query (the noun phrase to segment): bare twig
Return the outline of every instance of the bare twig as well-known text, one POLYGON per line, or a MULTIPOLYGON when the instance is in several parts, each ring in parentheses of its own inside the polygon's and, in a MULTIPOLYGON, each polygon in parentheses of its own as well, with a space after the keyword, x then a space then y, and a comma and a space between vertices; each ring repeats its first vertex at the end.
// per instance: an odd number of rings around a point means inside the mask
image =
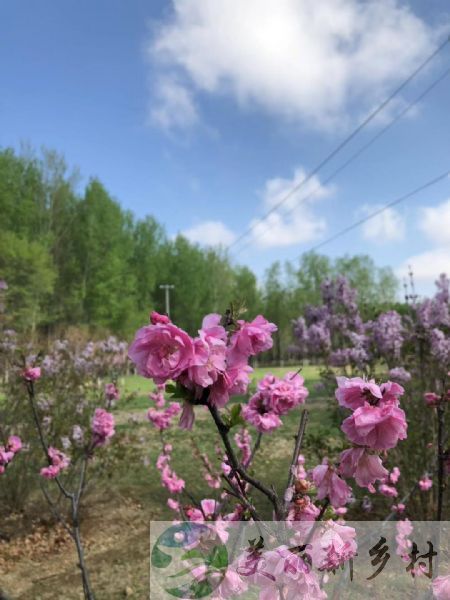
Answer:
POLYGON ((309 416, 308 412, 305 408, 302 412, 296 437, 295 438, 295 445, 292 459, 289 471, 288 481, 286 487, 284 497, 284 511, 286 514, 289 502, 286 499, 286 494, 289 488, 293 485, 294 477, 294 470, 297 465, 305 431, 309 416))
POLYGON ((445 428, 445 406, 443 398, 437 407, 438 431, 437 463, 438 485, 438 497, 436 517, 437 522, 442 520, 443 504, 445 489, 446 485, 445 480, 445 452, 444 448, 445 428))
POLYGON ((257 489, 269 499, 273 506, 277 519, 280 519, 282 515, 282 508, 278 496, 274 491, 258 480, 247 473, 243 466, 239 463, 229 438, 229 427, 223 422, 217 409, 217 408, 209 403, 207 403, 208 408, 212 416, 224 444, 228 459, 233 470, 237 473, 248 483, 257 489))

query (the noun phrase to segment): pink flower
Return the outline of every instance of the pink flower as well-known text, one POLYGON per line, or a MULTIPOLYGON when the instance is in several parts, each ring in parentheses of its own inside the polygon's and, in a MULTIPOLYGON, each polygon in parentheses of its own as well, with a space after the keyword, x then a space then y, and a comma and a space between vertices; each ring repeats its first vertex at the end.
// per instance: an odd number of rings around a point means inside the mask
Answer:
POLYGON ((401 473, 398 467, 396 465, 392 470, 389 475, 389 479, 391 483, 395 485, 398 481, 400 477, 401 473))
POLYGON ((404 411, 396 406, 389 402, 380 406, 372 406, 367 403, 356 409, 354 413, 343 422, 341 428, 351 442, 362 446, 366 446, 374 450, 385 450, 393 448, 397 445, 398 441, 407 438, 407 425, 404 411))
POLYGON ((428 392, 424 394, 424 398, 427 405, 427 406, 432 407, 436 407, 440 403, 441 397, 436 394, 432 392, 428 392))
POLYGON ((93 442, 94 446, 101 446, 105 444, 107 440, 115 434, 115 423, 114 416, 101 408, 96 408, 91 424, 93 436, 93 442))
POLYGON ((402 514, 406 509, 406 505, 402 503, 400 503, 392 505, 392 510, 397 513, 400 514, 402 514))
POLYGON ((23 372, 23 376, 25 380, 30 381, 34 381, 38 380, 41 376, 41 368, 39 367, 27 367, 23 372))
POLYGON ((352 378, 340 377, 336 377, 337 381, 338 387, 335 393, 336 398, 341 406, 354 410, 364 405, 365 402, 375 401, 382 398, 382 393, 380 387, 376 384, 374 380, 367 381, 359 377, 352 378))
POLYGON ((167 501, 167 504, 169 508, 177 512, 181 511, 180 510, 180 503, 177 501, 171 498, 170 497, 167 501))
POLYGON ((356 532, 354 528, 329 520, 319 527, 315 532, 311 541, 312 549, 308 551, 311 557, 313 564, 317 569, 322 570, 333 571, 343 565, 349 560, 355 556, 357 551, 356 532))
POLYGON ((114 383, 109 383, 105 385, 105 395, 107 399, 109 402, 116 401, 120 399, 120 393, 117 387, 114 383))
POLYGON ((289 521, 308 522, 312 522, 316 521, 320 513, 320 509, 312 502, 309 496, 305 495, 298 500, 293 503, 290 508, 287 519, 289 521))
POLYGON ((400 402, 400 398, 404 393, 404 388, 396 382, 387 381, 380 386, 382 394, 382 403, 391 403, 398 407, 400 402))
POLYGON ((338 508, 346 504, 349 500, 351 496, 351 490, 347 484, 342 480, 336 472, 335 469, 326 463, 323 463, 315 467, 312 471, 312 478, 314 483, 317 488, 317 498, 320 500, 328 497, 332 506, 338 508))
POLYGON ((303 385, 305 379, 295 372, 289 372, 281 379, 269 374, 264 377, 258 384, 258 390, 263 393, 266 399, 266 403, 267 407, 277 414, 281 416, 286 414, 298 405, 304 403, 309 392, 303 385))
POLYGON ((18 452, 22 449, 22 444, 21 439, 17 436, 13 435, 8 438, 8 441, 7 446, 9 451, 15 454, 18 452))
POLYGON ((382 495, 389 497, 397 497, 398 493, 395 487, 389 485, 382 483, 384 484, 379 485, 378 490, 382 495))
POLYGON ((70 458, 65 455, 64 453, 53 447, 48 447, 48 457, 50 465, 41 469, 40 473, 44 478, 49 479, 53 479, 57 477, 61 471, 67 469, 70 463, 70 458))
POLYGON ((202 322, 202 326, 201 330, 206 336, 210 337, 214 337, 225 342, 227 341, 227 333, 224 327, 220 325, 221 319, 221 315, 214 313, 205 316, 202 322))
POLYGON ((450 575, 446 576, 441 576, 434 579, 432 583, 432 588, 434 597, 437 600, 450 600, 450 575))
POLYGON ((41 476, 42 476, 47 479, 53 479, 57 477, 60 471, 56 466, 49 466, 41 469, 40 472, 41 476))
POLYGON ((204 388, 211 386, 219 378, 219 373, 223 373, 226 368, 226 353, 227 351, 225 342, 222 339, 209 335, 200 329, 200 336, 194 340, 194 354, 191 360, 187 375, 192 382, 204 388))
POLYGON ((263 316, 258 315, 253 321, 249 323, 242 320, 238 321, 239 329, 231 336, 230 353, 231 363, 242 362, 246 362, 249 357, 272 348, 273 344, 272 335, 277 329, 276 325, 269 323, 263 316))
POLYGON ((370 488, 376 480, 384 480, 388 475, 388 471, 383 467, 381 459, 378 455, 370 453, 364 448, 352 448, 342 452, 340 458, 339 472, 346 478, 354 477, 357 484, 361 487, 365 487, 370 488))
POLYGON ((161 471, 161 479, 163 486, 167 488, 171 494, 180 493, 184 489, 185 485, 185 481, 177 476, 175 472, 171 470, 169 466, 165 465, 161 471))
POLYGON ((166 324, 170 323, 170 318, 166 315, 161 314, 153 310, 150 314, 150 320, 151 324, 155 325, 158 324, 166 324))
POLYGON ((217 510, 218 506, 215 500, 211 499, 203 499, 200 503, 201 509, 192 508, 186 509, 186 515, 190 521, 194 521, 213 520, 217 510))
POLYGON ((172 402, 166 409, 162 410, 158 410, 152 407, 148 410, 147 417, 152 424, 159 430, 162 431, 168 429, 171 425, 171 421, 173 417, 177 415, 181 410, 181 405, 177 402, 172 402))
POLYGON ((130 346, 128 354, 137 367, 137 372, 144 377, 151 378, 160 385, 169 379, 176 379, 185 370, 189 367, 194 354, 193 341, 186 332, 170 323, 164 324, 160 323, 144 327, 138 330, 134 340, 130 346))
POLYGON ((427 476, 425 476, 418 482, 420 490, 422 491, 426 491, 430 490, 433 484, 432 479, 431 479, 427 476))
POLYGON ((265 433, 273 431, 282 425, 282 421, 276 413, 267 408, 264 395, 262 392, 258 392, 251 397, 247 405, 242 408, 242 416, 246 421, 250 423, 259 431, 265 433))

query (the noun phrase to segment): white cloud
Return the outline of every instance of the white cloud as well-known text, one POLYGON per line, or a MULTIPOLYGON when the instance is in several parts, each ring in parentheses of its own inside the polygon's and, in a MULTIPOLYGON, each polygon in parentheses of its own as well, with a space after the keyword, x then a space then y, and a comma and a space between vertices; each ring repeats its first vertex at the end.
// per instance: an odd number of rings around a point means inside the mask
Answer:
MULTIPOLYGON (((419 225, 423 232, 429 237, 431 241, 437 245, 450 246, 450 199, 434 207, 423 207, 421 210, 421 217, 419 223, 419 225)), ((447 268, 450 272, 450 263, 447 268)))
MULTIPOLYGON (((361 232, 364 239, 378 243, 384 244, 388 241, 399 241, 404 239, 405 235, 405 222, 403 217, 396 209, 389 208, 365 222, 362 226, 361 232)), ((364 205, 361 209, 360 214, 367 216, 381 209, 383 205, 364 205)))
POLYGON ((181 232, 183 236, 192 242, 201 244, 207 246, 215 246, 220 245, 227 246, 233 242, 235 238, 235 234, 220 221, 206 221, 181 232))
POLYGON ((410 266, 413 272, 414 280, 420 283, 432 283, 439 278, 440 273, 450 273, 450 247, 446 248, 436 248, 408 258, 396 271, 399 278, 407 277, 410 266))
POLYGON ((175 79, 168 77, 161 77, 157 83, 154 92, 154 103, 150 113, 150 117, 153 122, 165 130, 190 127, 197 123, 198 119, 198 115, 192 93, 175 79))
MULTIPOLYGON (((399 0, 239 0, 172 0, 173 12, 167 22, 156 29, 148 48, 151 61, 163 70, 181 75, 186 83, 184 89, 192 104, 192 92, 232 96, 241 106, 252 108, 257 107, 272 115, 298 120, 318 128, 335 128, 366 111, 382 98, 391 87, 404 77, 431 51, 437 32, 413 13, 412 8, 399 0)), ((169 112, 176 111, 177 102, 173 103, 169 95, 162 121, 167 123, 169 112)), ((164 98, 162 94, 158 111, 163 110, 164 98)), ((182 86, 177 84, 178 94, 182 86)))
POLYGON ((264 212, 277 207, 265 220, 261 221, 254 219, 250 224, 252 230, 250 241, 254 245, 265 248, 286 246, 313 241, 323 235, 326 230, 326 220, 314 212, 314 205, 319 201, 332 193, 332 188, 323 186, 317 177, 313 177, 292 194, 293 189, 303 181, 307 175, 301 167, 295 170, 293 179, 274 178, 267 181, 263 192, 263 204, 264 212), (287 199, 279 208, 278 205, 283 199, 287 199))
POLYGON ((419 219, 418 223, 419 229, 423 231, 435 247, 429 250, 408 258, 397 270, 398 277, 406 277, 410 265, 413 272, 415 281, 429 285, 427 290, 430 294, 433 289, 431 285, 438 278, 441 273, 445 273, 450 274, 450 199, 435 206, 422 207, 419 211, 419 219))

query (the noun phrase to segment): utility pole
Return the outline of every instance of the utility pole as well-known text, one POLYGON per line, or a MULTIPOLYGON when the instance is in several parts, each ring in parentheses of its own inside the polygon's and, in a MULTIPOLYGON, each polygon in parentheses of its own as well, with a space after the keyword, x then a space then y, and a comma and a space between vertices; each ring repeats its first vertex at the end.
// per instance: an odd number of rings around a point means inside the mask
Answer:
POLYGON ((175 285, 166 284, 162 284, 158 287, 165 290, 165 307, 167 316, 170 318, 170 289, 174 289, 175 285))

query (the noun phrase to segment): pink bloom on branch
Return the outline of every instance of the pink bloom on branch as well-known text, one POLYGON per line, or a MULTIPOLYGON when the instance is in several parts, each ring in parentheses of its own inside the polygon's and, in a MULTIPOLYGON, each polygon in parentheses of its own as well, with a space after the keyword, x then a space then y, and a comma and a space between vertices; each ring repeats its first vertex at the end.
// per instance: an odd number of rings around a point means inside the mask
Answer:
POLYGON ((311 557, 313 565, 320 570, 335 570, 344 564, 357 554, 356 532, 354 528, 329 520, 318 528, 313 535, 311 542, 312 549, 308 551, 311 557))
POLYGON ((226 368, 226 353, 227 351, 225 342, 217 337, 211 336, 200 330, 200 337, 196 338, 193 343, 193 354, 188 371, 188 378, 194 383, 204 388, 211 386, 219 378, 219 373, 223 373, 226 368))
POLYGON ((262 315, 258 315, 252 322, 246 322, 242 320, 238 320, 239 329, 231 336, 230 355, 233 362, 239 362, 246 361, 249 356, 253 356, 259 353, 270 349, 273 345, 272 335, 277 329, 276 325, 267 321, 262 315))
POLYGON ((167 488, 171 494, 180 493, 184 489, 185 485, 185 481, 179 477, 177 475, 174 471, 173 472, 167 464, 161 469, 161 478, 163 486, 167 488))
POLYGON ((271 432, 281 426, 282 422, 278 415, 274 412, 269 410, 266 405, 264 395, 262 392, 258 392, 251 397, 247 405, 243 406, 242 411, 242 416, 246 421, 250 423, 259 431, 263 433, 271 432))
POLYGON ((120 393, 117 387, 114 383, 109 383, 105 385, 105 395, 108 401, 113 402, 111 401, 116 401, 120 399, 120 393))
POLYGON ((65 455, 64 453, 53 447, 48 447, 48 457, 50 465, 41 469, 40 473, 44 478, 49 479, 53 479, 57 477, 61 471, 67 469, 70 463, 70 458, 65 455))
POLYGON ((342 480, 336 472, 335 469, 326 463, 316 466, 312 471, 312 479, 317 489, 317 497, 319 500, 329 498, 331 504, 335 509, 345 505, 349 500, 351 496, 351 490, 344 480, 342 480))
POLYGON ((392 510, 397 513, 400 514, 402 514, 406 509, 406 505, 402 503, 398 503, 398 504, 392 506, 392 510))
POLYGON ((148 410, 147 417, 154 426, 161 431, 169 428, 171 425, 172 418, 177 415, 178 415, 181 410, 181 405, 177 402, 172 402, 166 409, 162 410, 158 410, 152 407, 148 410))
POLYGON ((424 394, 424 398, 427 405, 427 406, 432 407, 437 407, 440 402, 440 396, 432 392, 428 392, 424 394))
POLYGON ((170 318, 166 315, 161 314, 153 310, 150 314, 150 320, 151 324, 155 325, 159 323, 160 324, 166 324, 170 323, 170 318))
POLYGON ((389 402, 380 406, 372 406, 366 403, 355 411, 351 416, 344 420, 341 429, 347 436, 350 441, 361 446, 366 446, 374 450, 387 450, 395 447, 399 441, 407 437, 407 428, 406 417, 404 411, 396 406, 389 402))
POLYGON ((374 380, 367 381, 359 377, 351 378, 341 377, 337 377, 338 388, 335 393, 336 398, 341 406, 354 410, 364 405, 365 402, 369 400, 378 400, 382 398, 382 393, 380 387, 376 384, 374 380))
POLYGON ((397 484, 401 474, 400 470, 396 465, 392 470, 389 475, 389 479, 392 484, 397 484))
POLYGON ((385 496, 390 497, 397 497, 398 493, 395 487, 389 485, 384 483, 382 483, 378 488, 379 493, 380 493, 385 496))
POLYGON ((169 379, 175 379, 190 366, 194 353, 193 341, 186 332, 170 323, 164 324, 146 326, 138 330, 134 340, 130 346, 128 354, 137 367, 137 372, 144 377, 151 378, 158 384, 164 383, 169 379))
POLYGON ((38 380, 41 376, 41 368, 39 367, 27 367, 23 372, 23 376, 26 381, 34 381, 38 380))
POLYGON ((94 446, 101 446, 105 444, 107 440, 115 434, 115 420, 113 415, 101 408, 96 408, 91 424, 93 436, 93 442, 94 446))
POLYGON ((396 405, 394 406, 399 406, 400 402, 400 398, 404 393, 404 388, 399 384, 395 382, 388 381, 381 384, 380 387, 382 394, 382 398, 380 404, 386 403, 390 403, 396 405))
POLYGON ((440 576, 434 579, 432 583, 432 587, 434 598, 437 600, 450 600, 450 575, 446 576, 440 576))
POLYGON ((8 438, 8 441, 7 446, 9 451, 15 454, 21 450, 22 448, 22 442, 20 438, 17 436, 13 435, 8 438))
POLYGON ((431 479, 427 476, 426 476, 419 480, 418 484, 421 491, 426 491, 430 490, 433 484, 432 479, 431 479))
POLYGON ((342 452, 340 458, 339 472, 346 478, 354 477, 357 484, 361 487, 365 487, 369 488, 378 480, 383 481, 388 475, 388 471, 383 467, 381 459, 378 455, 370 453, 364 448, 352 448, 342 452))

